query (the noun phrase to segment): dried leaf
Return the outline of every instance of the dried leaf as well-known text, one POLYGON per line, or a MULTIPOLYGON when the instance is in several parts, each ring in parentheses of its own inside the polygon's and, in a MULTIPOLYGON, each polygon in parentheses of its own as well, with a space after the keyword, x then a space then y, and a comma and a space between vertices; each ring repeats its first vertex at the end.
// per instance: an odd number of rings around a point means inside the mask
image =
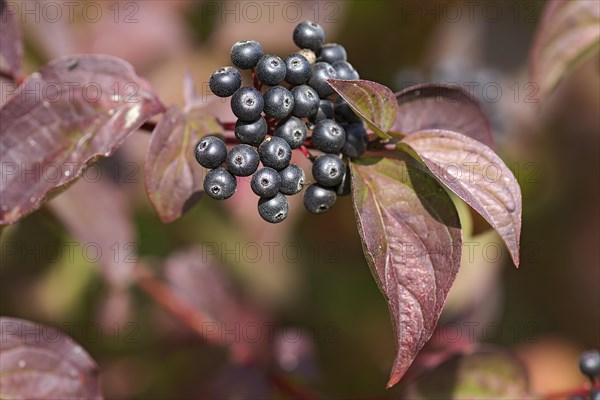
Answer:
POLYGON ((398 146, 416 154, 439 180, 483 216, 502 238, 507 245, 515 265, 519 267, 519 255, 522 207, 522 199, 519 185, 511 171, 494 151, 480 142, 458 133, 445 130, 427 130, 408 135, 398 146))
POLYGON ((490 123, 487 117, 481 108, 477 100, 461 88, 456 86, 433 84, 421 84, 412 86, 396 94, 398 106, 398 115, 391 130, 398 133, 407 134, 422 130, 433 129, 444 129, 459 132, 483 143, 494 149, 494 140, 490 123))
POLYGON ((576 64, 588 55, 597 50, 600 43, 600 2, 587 0, 551 0, 545 7, 541 22, 538 28, 531 53, 530 62, 531 75, 534 81, 539 85, 541 98, 545 97, 553 90, 564 74, 573 69, 576 64))
POLYGON ((388 384, 390 388, 400 380, 420 350, 433 333, 448 293, 460 265, 461 253, 461 230, 457 212, 449 196, 437 181, 421 170, 415 161, 406 156, 406 160, 378 159, 365 159, 351 164, 354 208, 365 255, 374 277, 388 302, 397 342, 397 354, 388 384))
POLYGON ((0 204, 0 224, 11 224, 39 207, 51 190, 65 185, 77 178, 89 162, 99 156, 108 157, 126 139, 129 134, 139 128, 148 118, 162 111, 163 107, 148 83, 136 75, 132 67, 124 61, 110 56, 94 55, 81 55, 56 59, 31 76, 26 81, 0 110, 0 157, 3 161, 2 178, 0 185, 2 196, 0 204))
POLYGON ((181 110, 173 105, 161 119, 152 133, 145 160, 145 181, 146 191, 151 202, 164 223, 170 223, 177 219, 199 200, 202 189, 202 181, 205 171, 196 161, 194 153, 194 148, 199 139, 207 134, 220 133, 222 130, 216 119, 208 114, 199 107, 192 107, 181 110))
POLYGON ((364 80, 341 80, 329 79, 328 82, 333 88, 350 106, 377 134, 384 138, 389 138, 388 132, 392 127, 397 115, 397 104, 393 92, 388 88, 378 83, 364 80))
POLYGON ((0 5, 0 72, 9 76, 15 80, 19 78, 23 55, 23 47, 20 29, 17 17, 15 3, 10 5, 1 0, 0 5))
POLYGON ((63 399, 70 398, 101 399, 99 376, 97 365, 82 347, 65 334, 54 327, 15 318, 0 317, 0 333, 2 337, 0 344, 0 397, 14 399, 63 399))

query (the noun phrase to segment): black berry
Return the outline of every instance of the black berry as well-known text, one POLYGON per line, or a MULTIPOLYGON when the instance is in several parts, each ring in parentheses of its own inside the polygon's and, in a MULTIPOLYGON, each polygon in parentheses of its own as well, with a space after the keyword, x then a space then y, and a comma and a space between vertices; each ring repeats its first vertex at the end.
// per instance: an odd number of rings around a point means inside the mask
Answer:
POLYGON ((580 369, 583 374, 588 376, 592 380, 599 376, 600 376, 600 352, 596 350, 592 350, 584 352, 580 355, 580 369))
POLYGON ((283 139, 288 143, 291 149, 297 148, 303 144, 307 137, 307 130, 306 123, 298 118, 294 117, 289 118, 280 122, 275 130, 274 135, 283 139))
POLYGON ((243 69, 250 69, 255 67, 260 59, 264 54, 263 49, 259 42, 252 40, 243 40, 237 42, 232 46, 230 54, 232 63, 237 67, 243 69))
POLYGON ((287 167, 279 172, 281 179, 280 192, 287 195, 293 195, 299 193, 302 189, 306 181, 306 177, 304 172, 302 168, 295 164, 291 164, 287 167))
POLYGON ((238 70, 229 66, 216 69, 211 75, 209 79, 209 86, 211 91, 216 95, 220 97, 228 97, 234 94, 241 86, 241 76, 238 70))
POLYGON ((293 41, 298 47, 302 49, 306 48, 316 52, 319 50, 322 45, 325 38, 325 33, 322 27, 317 23, 310 21, 303 21, 294 28, 293 35, 293 41))
POLYGON ((255 121, 260 118, 264 107, 263 97, 259 91, 253 87, 242 87, 235 92, 231 100, 231 108, 236 117, 244 121, 255 121))
POLYGON ((259 156, 257 150, 252 146, 245 144, 240 144, 231 148, 227 156, 227 168, 233 175, 240 176, 248 176, 253 174, 257 170, 259 163, 259 156))
POLYGON ((312 140, 315 147, 325 153, 338 153, 342 148, 346 139, 346 135, 342 126, 333 120, 329 119, 325 119, 317 123, 313 129, 312 140))
POLYGON ((368 136, 366 131, 362 123, 346 125, 344 127, 346 135, 346 139, 344 144, 341 150, 343 154, 351 158, 356 158, 362 156, 365 152, 367 147, 368 141, 368 136))
POLYGON ((275 196, 279 192, 281 183, 281 177, 279 173, 275 170, 269 167, 264 167, 255 172, 251 180, 251 188, 255 194, 261 197, 270 197, 275 196))
POLYGON ((268 126, 265 119, 261 116, 258 120, 254 121, 248 121, 238 120, 235 125, 234 133, 239 142, 243 144, 257 145, 261 143, 264 139, 268 131, 268 126))
POLYGON ((334 115, 334 105, 332 101, 328 100, 320 100, 318 109, 317 113, 309 117, 310 121, 315 124, 325 119, 333 119, 334 115))
POLYGON ((286 65, 280 57, 273 55, 263 55, 258 62, 256 68, 256 74, 259 80, 263 83, 270 86, 274 86, 283 82, 286 75, 286 65))
POLYGON ((334 43, 327 43, 322 46, 320 50, 319 57, 320 61, 323 61, 331 64, 337 61, 345 61, 347 57, 346 51, 344 47, 338 44, 334 43))
POLYGON ((212 198, 219 200, 227 199, 233 195, 237 186, 236 178, 228 171, 222 167, 217 168, 209 171, 205 177, 203 186, 206 193, 212 198))
POLYGON ((332 64, 332 66, 336 71, 337 75, 337 79, 350 80, 359 80, 359 75, 352 65, 346 61, 337 61, 332 64))
POLYGON ((214 136, 205 136, 196 144, 195 151, 195 155, 196 159, 200 165, 206 168, 212 169, 217 167, 225 161, 227 154, 227 149, 225 144, 221 139, 214 136))
POLYGON ((308 85, 315 89, 321 98, 325 98, 333 94, 334 90, 327 81, 327 79, 338 79, 337 74, 334 68, 329 63, 323 62, 316 62, 312 67, 312 75, 308 82, 308 85))
POLYGON ((292 54, 285 58, 285 62, 286 70, 285 81, 292 85, 300 85, 305 83, 309 79, 312 74, 312 68, 310 63, 303 55, 299 54, 292 54))
POLYGON ((260 161, 266 166, 273 168, 278 171, 282 170, 288 166, 292 155, 291 149, 288 143, 282 138, 274 136, 266 139, 259 147, 258 152, 260 156, 260 161))
POLYGON ((325 188, 317 184, 309 185, 304 192, 303 201, 306 209, 310 212, 316 214, 326 213, 335 203, 337 196, 334 190, 330 188, 325 188))
POLYGON ((362 121, 360 117, 358 117, 346 101, 340 96, 336 101, 334 109, 336 115, 339 119, 349 123, 361 123, 362 121))
POLYGON ((332 187, 338 185, 341 181, 346 170, 346 168, 343 162, 338 156, 330 154, 323 154, 314 161, 312 168, 312 173, 314 178, 317 183, 325 187, 332 187))
POLYGON ((294 98, 294 107, 292 111, 293 115, 300 118, 308 117, 317 113, 320 99, 318 93, 314 89, 309 86, 305 85, 301 85, 293 88, 291 92, 294 98))
POLYGON ((287 217, 289 210, 289 204, 286 196, 281 193, 277 193, 274 197, 264 198, 259 199, 258 204, 258 211, 261 217, 266 221, 272 223, 278 223, 283 221, 287 217))
POLYGON ((283 119, 290 115, 294 107, 294 97, 289 90, 281 86, 273 86, 266 91, 263 95, 264 103, 264 110, 265 114, 278 120, 283 119))

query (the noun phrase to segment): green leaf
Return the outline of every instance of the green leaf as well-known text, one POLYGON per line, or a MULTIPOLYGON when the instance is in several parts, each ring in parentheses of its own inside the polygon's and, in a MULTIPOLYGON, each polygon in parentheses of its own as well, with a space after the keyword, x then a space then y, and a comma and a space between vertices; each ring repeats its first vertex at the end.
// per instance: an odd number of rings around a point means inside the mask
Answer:
POLYGON ((541 99, 546 97, 554 88, 565 74, 573 69, 578 62, 598 49, 600 42, 600 2, 592 0, 554 0, 547 3, 540 25, 537 30, 531 54, 530 63, 531 74, 533 79, 539 86, 541 99))
POLYGON ((498 233, 507 245, 515 265, 519 266, 519 254, 522 206, 522 199, 519 185, 511 171, 494 151, 480 142, 459 133, 445 130, 425 130, 409 135, 399 143, 398 147, 405 150, 419 158, 439 180, 485 218, 498 233))
POLYGON ((526 368, 510 353, 498 351, 480 351, 476 353, 457 355, 449 359, 432 371, 423 376, 418 382, 407 387, 404 394, 408 398, 416 400, 433 399, 504 399, 509 400, 530 398, 526 368))
POLYGON ((405 159, 362 159, 351 164, 354 209, 364 252, 372 273, 388 303, 396 338, 397 354, 387 387, 395 385, 402 377, 420 350, 433 333, 448 293, 460 265, 461 253, 461 230, 457 212, 449 196, 436 180, 427 174, 410 156, 405 159))
POLYGON ((395 121, 397 113, 397 103, 393 92, 385 86, 374 82, 363 80, 341 80, 329 79, 328 82, 334 89, 350 106, 355 112, 359 116, 382 138, 391 138, 387 132, 391 129, 395 121))

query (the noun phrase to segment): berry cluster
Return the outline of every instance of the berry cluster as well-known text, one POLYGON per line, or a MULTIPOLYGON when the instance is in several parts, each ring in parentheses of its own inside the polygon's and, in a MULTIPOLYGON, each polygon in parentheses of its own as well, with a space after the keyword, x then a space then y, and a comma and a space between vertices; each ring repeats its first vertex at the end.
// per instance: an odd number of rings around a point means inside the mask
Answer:
POLYGON ((345 47, 334 43, 324 43, 325 34, 321 25, 305 20, 294 28, 293 41, 301 49, 283 59, 275 55, 265 54, 259 42, 251 40, 239 41, 233 45, 230 55, 233 66, 220 67, 211 74, 209 84, 211 91, 219 97, 231 97, 231 109, 237 120, 233 128, 238 143, 228 151, 224 142, 216 136, 208 136, 199 141, 195 149, 196 158, 203 167, 211 169, 204 179, 204 189, 213 199, 227 199, 236 191, 236 176, 251 176, 251 189, 259 196, 258 211, 262 218, 271 223, 281 222, 287 217, 289 206, 286 196, 300 193, 307 180, 304 172, 297 164, 290 164, 293 149, 299 149, 313 161, 312 174, 315 182, 307 187, 303 195, 304 205, 308 211, 318 214, 328 211, 334 204, 338 195, 347 195, 350 191, 350 178, 346 159, 361 156, 366 150, 368 138, 363 122, 343 99, 337 95, 326 80, 333 79, 357 80, 360 76, 348 61, 345 47), (239 70, 252 70, 252 86, 242 86, 242 77, 239 70), (315 158, 306 148, 313 148, 323 153, 315 158))

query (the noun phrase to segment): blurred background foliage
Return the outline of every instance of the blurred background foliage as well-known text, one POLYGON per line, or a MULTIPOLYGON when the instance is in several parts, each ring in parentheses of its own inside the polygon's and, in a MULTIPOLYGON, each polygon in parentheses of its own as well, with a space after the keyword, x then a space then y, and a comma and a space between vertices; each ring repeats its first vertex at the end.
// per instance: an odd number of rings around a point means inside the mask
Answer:
MULTIPOLYGON (((504 246, 485 224, 457 200, 465 231, 463 240, 470 245, 433 342, 453 346, 474 346, 477 341, 511 351, 521 360, 528 373, 531 390, 540 393, 568 390, 583 384, 584 378, 577 369, 578 352, 586 348, 600 348, 600 278, 599 57, 596 53, 566 77, 549 100, 538 104, 528 76, 528 54, 544 1, 482 2, 407 1, 275 2, 271 21, 266 2, 253 2, 262 13, 259 18, 248 2, 139 1, 136 8, 123 8, 116 22, 110 1, 100 3, 105 16, 93 24, 81 17, 73 21, 23 23, 27 73, 55 56, 84 52, 113 54, 127 60, 154 85, 165 104, 183 104, 181 89, 184 71, 191 70, 201 96, 207 96, 207 79, 213 68, 228 64, 229 47, 240 39, 259 39, 267 52, 284 56, 295 50, 290 34, 298 20, 313 19, 325 26, 327 41, 342 43, 361 76, 399 90, 414 82, 431 81, 471 85, 493 122, 499 152, 518 178, 523 192, 522 265, 514 269, 504 246), (124 15, 134 10, 136 22, 126 24, 124 15)), ((88 181, 77 183, 83 191, 110 190, 120 202, 119 211, 106 215, 102 230, 105 238, 126 219, 139 257, 147 260, 157 274, 162 276, 164 261, 174 253, 195 247, 222 276, 227 292, 278 332, 268 341, 274 348, 272 365, 298 386, 327 397, 398 398, 403 384, 391 390, 384 389, 394 354, 393 335, 385 303, 366 265, 354 221, 350 198, 340 198, 332 212, 322 216, 309 215, 294 197, 290 217, 275 227, 261 221, 254 210, 255 201, 246 182, 229 202, 218 203, 206 197, 184 217, 168 226, 160 223, 143 190, 143 160, 149 134, 141 132, 132 135, 114 157, 99 162, 104 188, 88 181), (302 332, 300 340, 284 340, 296 335, 282 332, 299 328, 302 332)), ((104 395, 108 398, 196 398, 202 396, 238 398, 286 397, 290 394, 269 382, 267 371, 248 364, 227 349, 206 343, 134 285, 115 279, 81 250, 85 243, 65 227, 61 214, 99 215, 104 203, 88 198, 61 212, 60 201, 65 191, 44 208, 1 232, 0 314, 53 324, 67 329, 101 366, 104 395)), ((223 119, 230 118, 226 103, 206 97, 207 108, 223 119)), ((121 263, 131 251, 125 242, 110 252, 121 263)), ((205 281, 193 281, 199 298, 210 292, 205 281)), ((243 342, 244 330, 233 328, 243 342)), ((86 227, 93 235, 96 225, 86 227)))

